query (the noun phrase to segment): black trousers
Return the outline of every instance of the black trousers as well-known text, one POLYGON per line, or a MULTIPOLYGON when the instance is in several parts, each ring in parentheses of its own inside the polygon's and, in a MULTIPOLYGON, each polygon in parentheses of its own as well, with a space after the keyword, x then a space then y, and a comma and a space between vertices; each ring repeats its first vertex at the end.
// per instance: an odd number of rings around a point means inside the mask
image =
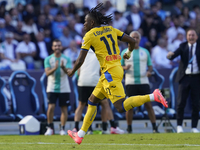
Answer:
POLYGON ((187 99, 189 95, 190 94, 191 94, 190 97, 192 98, 190 98, 192 106, 192 113, 191 117, 192 121, 191 127, 194 128, 196 128, 198 124, 199 115, 200 107, 200 74, 196 75, 185 75, 183 78, 179 83, 178 95, 177 108, 177 125, 182 125, 184 114, 184 109, 186 105, 187 99))

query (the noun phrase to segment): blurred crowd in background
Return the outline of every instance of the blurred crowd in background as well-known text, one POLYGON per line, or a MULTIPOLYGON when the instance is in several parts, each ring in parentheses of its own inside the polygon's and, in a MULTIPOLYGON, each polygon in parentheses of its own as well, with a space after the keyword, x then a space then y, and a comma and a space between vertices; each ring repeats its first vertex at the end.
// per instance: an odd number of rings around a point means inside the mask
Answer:
MULTIPOLYGON (((74 63, 80 53, 81 42, 85 32, 83 29, 84 20, 85 16, 91 8, 96 6, 102 0, 82 0, 82 7, 77 7, 75 3, 71 2, 62 4, 63 5, 57 4, 55 0, 14 0, 14 7, 6 9, 8 4, 7 1, 1 1, 0 6, 0 70, 9 70, 44 69, 44 59, 52 53, 51 44, 53 39, 58 39, 62 42, 63 50, 63 54, 69 57, 74 63)), ((189 5, 180 0, 126 0, 126 8, 123 12, 114 5, 112 1, 104 1, 104 8, 101 13, 108 15, 113 13, 113 21, 109 23, 114 27, 121 30, 127 34, 134 30, 140 31, 141 37, 141 41, 140 46, 148 49, 151 55, 153 66, 158 69, 163 68, 172 68, 177 66, 179 62, 179 58, 173 61, 168 60, 166 56, 169 51, 173 51, 178 48, 180 43, 186 41, 186 32, 188 28, 195 29, 199 35, 200 33, 200 7, 198 2, 189 5), (167 6, 164 10, 165 3, 167 6)), ((127 44, 119 41, 119 46, 121 51, 127 47, 127 44)))

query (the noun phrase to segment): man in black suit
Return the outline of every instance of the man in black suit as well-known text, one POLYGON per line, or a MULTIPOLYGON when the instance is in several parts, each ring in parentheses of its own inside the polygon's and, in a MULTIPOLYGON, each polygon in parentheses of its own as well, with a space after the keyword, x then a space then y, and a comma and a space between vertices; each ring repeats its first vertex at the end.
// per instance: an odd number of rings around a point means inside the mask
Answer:
POLYGON ((36 69, 40 69, 44 68, 44 59, 52 53, 51 44, 44 41, 44 34, 41 32, 39 32, 36 36, 36 40, 35 44, 36 48, 36 54, 34 58, 35 67, 36 69))
POLYGON ((168 59, 172 60, 178 56, 180 55, 181 58, 178 71, 177 74, 176 79, 179 83, 178 95, 177 106, 177 133, 179 133, 183 132, 182 124, 183 120, 184 110, 189 93, 191 94, 192 110, 192 118, 191 116, 192 122, 192 128, 191 132, 195 133, 199 133, 197 127, 199 115, 200 103, 200 43, 198 42, 197 41, 198 37, 196 31, 190 28, 187 32, 187 41, 181 44, 180 45, 178 49, 174 52, 169 52, 167 56, 168 59))

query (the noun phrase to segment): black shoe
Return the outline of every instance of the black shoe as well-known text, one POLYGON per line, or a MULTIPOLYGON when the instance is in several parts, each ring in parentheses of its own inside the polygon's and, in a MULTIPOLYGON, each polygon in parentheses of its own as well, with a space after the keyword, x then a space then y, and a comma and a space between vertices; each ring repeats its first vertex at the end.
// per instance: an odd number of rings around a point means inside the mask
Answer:
POLYGON ((129 133, 132 133, 132 130, 131 129, 127 129, 128 134, 129 133))
POLYGON ((153 133, 161 133, 156 129, 155 130, 154 128, 153 133))

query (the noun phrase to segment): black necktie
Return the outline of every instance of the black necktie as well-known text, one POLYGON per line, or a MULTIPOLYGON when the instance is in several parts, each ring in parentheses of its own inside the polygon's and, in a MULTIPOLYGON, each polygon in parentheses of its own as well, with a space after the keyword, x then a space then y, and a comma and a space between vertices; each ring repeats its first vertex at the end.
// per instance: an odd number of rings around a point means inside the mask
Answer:
POLYGON ((190 62, 191 60, 190 64, 191 62, 191 74, 193 71, 193 65, 192 61, 191 61, 193 54, 192 55, 193 43, 191 46, 190 53, 189 57, 190 55, 189 60, 190 62))

